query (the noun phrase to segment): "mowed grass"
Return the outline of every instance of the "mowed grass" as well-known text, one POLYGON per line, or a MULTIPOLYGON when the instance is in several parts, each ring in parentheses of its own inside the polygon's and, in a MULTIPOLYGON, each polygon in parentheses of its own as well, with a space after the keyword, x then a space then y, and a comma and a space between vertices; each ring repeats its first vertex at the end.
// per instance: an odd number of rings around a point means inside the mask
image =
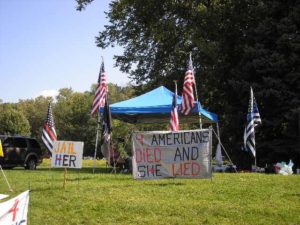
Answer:
POLYGON ((36 171, 30 171, 19 168, 4 171, 14 191, 9 192, 2 174, 0 181, 0 193, 8 194, 12 197, 28 189, 32 190, 30 194, 29 225, 68 225, 129 224, 171 224, 211 224, 215 225, 222 224, 300 224, 300 175, 289 176, 242 173, 238 174, 214 174, 212 180, 194 179, 172 179, 139 181, 133 180, 131 174, 114 174, 106 170, 104 161, 97 161, 97 166, 95 174, 92 173, 93 161, 84 161, 84 168, 80 170, 68 170, 66 187, 63 189, 64 173, 63 169, 49 169, 49 161, 45 161, 36 171))

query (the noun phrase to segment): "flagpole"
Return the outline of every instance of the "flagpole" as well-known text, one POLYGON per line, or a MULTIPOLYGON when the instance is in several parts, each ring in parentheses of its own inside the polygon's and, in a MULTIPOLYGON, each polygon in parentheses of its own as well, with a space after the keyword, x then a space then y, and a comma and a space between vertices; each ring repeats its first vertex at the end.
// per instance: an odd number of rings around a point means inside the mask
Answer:
POLYGON ((250 97, 249 101, 247 117, 247 121, 244 132, 244 150, 252 153, 252 154, 254 158, 254 169, 253 166, 252 162, 251 164, 251 169, 252 171, 252 167, 256 172, 257 166, 256 147, 255 138, 255 127, 260 124, 261 124, 261 120, 256 100, 255 99, 252 88, 250 85, 250 97))
POLYGON ((96 141, 95 145, 94 158, 93 169, 93 173, 95 173, 96 161, 97 152, 98 144, 98 140, 100 125, 101 118, 100 113, 100 111, 98 111, 97 123, 96 134, 96 141))
MULTIPOLYGON (((100 127, 101 117, 100 113, 100 109, 101 105, 97 105, 97 122, 96 135, 96 139, 94 155, 93 172, 94 173, 95 173, 96 161, 98 145, 98 139, 100 127)), ((102 70, 104 70, 104 60, 103 56, 101 56, 102 60, 102 63, 100 68, 100 72, 98 80, 98 85, 100 85, 101 81, 102 74, 102 70)), ((96 87, 96 91, 97 93, 97 89, 96 87)), ((100 102, 96 103, 99 104, 99 103, 100 102)))
MULTIPOLYGON (((200 103, 198 99, 198 95, 197 90, 196 80, 194 72, 194 68, 193 67, 194 82, 195 90, 197 105, 198 111, 199 121, 200 129, 202 129, 202 121, 200 107, 200 103)), ((190 51, 189 58, 190 56, 190 62, 192 59, 192 54, 190 51)))
MULTIPOLYGON (((257 169, 256 170, 257 166, 257 161, 256 157, 257 153, 256 148, 256 142, 255 145, 255 154, 254 159, 255 173, 257 169)), ((254 137, 254 142, 255 140, 255 128, 253 133, 254 137)))
POLYGON ((173 80, 173 81, 175 85, 175 92, 177 96, 177 80, 173 80))
MULTIPOLYGON (((173 80, 173 81, 175 84, 175 92, 176 98, 177 98, 177 92, 178 94, 177 89, 177 80, 173 80)), ((178 125, 178 131, 180 126, 179 125, 179 118, 178 111, 177 110, 177 115, 178 125)), ((177 105, 176 105, 176 110, 178 109, 177 105)), ((176 104, 177 104, 177 100, 177 99, 176 100, 176 104)))
MULTIPOLYGON (((113 166, 113 170, 112 173, 113 171, 116 175, 116 162, 117 164, 115 157, 115 150, 112 146, 112 142, 113 141, 109 141, 109 152, 113 151, 112 152, 113 166)), ((112 133, 110 139, 111 140, 112 140, 112 133)), ((110 153, 109 156, 110 158, 110 153)), ((110 159, 109 160, 110 162, 110 159)))
MULTIPOLYGON (((110 132, 110 137, 108 143, 108 163, 110 167, 112 165, 110 164, 113 163, 113 168, 112 173, 113 171, 116 175, 116 166, 115 153, 112 142, 113 138, 112 140, 112 132, 110 132), (112 158, 112 162, 111 161, 111 157, 112 158), (111 156, 112 153, 112 157, 111 156)), ((106 104, 108 104, 108 96, 106 96, 106 104)), ((108 107, 110 107, 109 104, 108 107)))

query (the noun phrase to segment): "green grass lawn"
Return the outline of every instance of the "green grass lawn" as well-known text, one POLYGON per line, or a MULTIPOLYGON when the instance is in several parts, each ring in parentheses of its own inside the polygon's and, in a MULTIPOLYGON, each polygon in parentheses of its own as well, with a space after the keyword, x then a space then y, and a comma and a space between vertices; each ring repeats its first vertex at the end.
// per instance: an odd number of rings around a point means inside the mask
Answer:
POLYGON ((300 175, 289 176, 257 174, 214 174, 212 180, 194 179, 169 179, 149 181, 134 181, 131 174, 115 174, 105 170, 104 161, 97 161, 96 174, 92 173, 93 161, 85 161, 83 170, 68 170, 66 187, 63 189, 64 173, 63 169, 50 169, 48 160, 35 171, 30 171, 19 168, 4 171, 14 191, 9 192, 2 174, 0 181, 0 193, 8 194, 12 197, 30 188, 30 194, 29 225, 69 225, 128 224, 171 224, 211 224, 215 225, 222 224, 300 224, 300 175))

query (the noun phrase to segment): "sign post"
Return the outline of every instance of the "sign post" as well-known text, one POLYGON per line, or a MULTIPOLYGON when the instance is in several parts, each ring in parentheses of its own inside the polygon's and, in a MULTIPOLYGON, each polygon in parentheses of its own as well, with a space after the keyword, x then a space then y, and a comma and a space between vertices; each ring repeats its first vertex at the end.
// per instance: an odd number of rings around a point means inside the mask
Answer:
POLYGON ((52 158, 51 163, 51 167, 60 168, 64 168, 64 181, 63 186, 65 189, 67 177, 67 168, 71 168, 78 169, 82 168, 82 162, 83 148, 84 144, 83 142, 63 141, 55 141, 53 145, 52 158))

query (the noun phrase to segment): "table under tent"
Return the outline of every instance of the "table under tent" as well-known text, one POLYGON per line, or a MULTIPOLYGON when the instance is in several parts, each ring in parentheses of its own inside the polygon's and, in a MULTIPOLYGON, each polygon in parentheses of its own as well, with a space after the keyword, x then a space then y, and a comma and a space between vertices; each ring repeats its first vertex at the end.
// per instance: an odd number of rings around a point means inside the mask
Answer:
MULTIPOLYGON (((135 124, 168 124, 170 120, 170 113, 172 109, 172 102, 174 93, 163 86, 161 86, 146 93, 136 97, 130 99, 115 103, 110 105, 110 109, 111 113, 113 119, 117 119, 128 123, 135 124)), ((202 125, 203 124, 211 126, 211 125, 216 124, 217 132, 213 130, 220 144, 218 128, 218 116, 215 114, 206 110, 202 107, 201 103, 195 101, 195 105, 190 115, 185 116, 178 112, 179 116, 179 123, 199 123, 199 116, 198 109, 200 109, 202 125)), ((177 103, 179 109, 182 101, 182 96, 177 95, 177 103)), ((103 108, 102 108, 100 112, 103 112, 103 108)))

